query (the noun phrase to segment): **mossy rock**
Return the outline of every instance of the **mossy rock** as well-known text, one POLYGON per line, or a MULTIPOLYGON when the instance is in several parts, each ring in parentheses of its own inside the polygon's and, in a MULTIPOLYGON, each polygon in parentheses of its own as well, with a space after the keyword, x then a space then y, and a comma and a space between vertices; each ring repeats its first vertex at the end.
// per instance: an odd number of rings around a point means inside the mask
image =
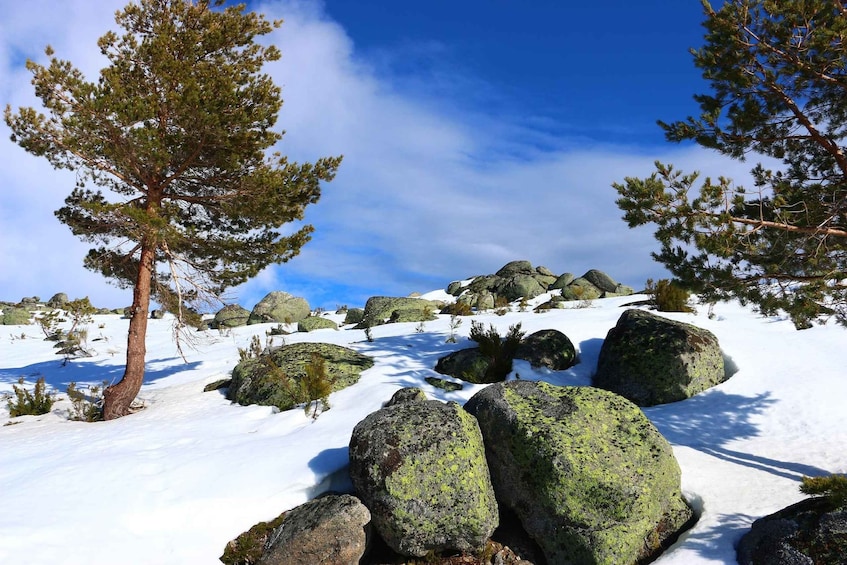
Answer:
POLYGON ((566 300, 572 301, 577 300, 593 300, 603 297, 603 291, 601 290, 585 278, 580 277, 574 280, 561 290, 561 296, 566 300))
POLYGON ((483 356, 480 352, 478 347, 459 350, 451 353, 439 359, 434 368, 437 372, 474 384, 487 384, 486 376, 488 369, 492 362, 490 358, 483 356))
POLYGON ((628 309, 620 317, 615 327, 608 332, 599 355, 597 369, 593 381, 594 386, 612 391, 625 397, 641 406, 649 406, 683 400, 720 383, 726 379, 724 360, 717 338, 709 331, 692 325, 664 318, 646 310, 628 309))
POLYGON ((372 413, 354 427, 350 442, 350 475, 357 493, 371 512, 374 527, 389 547, 402 555, 422 557, 432 552, 453 551, 477 551, 482 549, 498 524, 498 509, 491 483, 481 434, 476 420, 457 404, 434 401, 401 402, 372 413))
POLYGON ((515 354, 515 358, 526 360, 534 367, 545 367, 555 371, 564 370, 574 365, 576 361, 576 350, 570 339, 561 331, 554 329, 547 329, 538 331, 524 338, 515 354))
POLYGON ((337 324, 332 320, 318 316, 310 316, 298 322, 298 331, 303 332, 308 332, 320 329, 338 329, 337 324))
POLYGON ((288 293, 280 291, 272 291, 253 307, 248 320, 248 324, 267 323, 297 323, 311 314, 310 306, 304 298, 294 296, 288 293))
POLYGON ((255 358, 243 360, 233 369, 231 383, 227 391, 227 398, 242 405, 258 404, 277 407, 281 410, 287 410, 304 401, 301 396, 300 382, 306 374, 305 367, 312 359, 312 354, 316 353, 324 359, 327 374, 333 392, 340 390, 358 382, 361 372, 373 366, 373 359, 347 348, 333 344, 317 343, 295 343, 276 348, 255 358))
POLYGON ((440 309, 436 302, 418 298, 400 297, 370 297, 366 303, 362 320, 357 324, 357 328, 371 327, 395 321, 414 322, 427 321, 435 319, 435 313, 440 309))
POLYGON ((590 387, 558 387, 544 382, 519 381, 491 385, 473 396, 464 407, 479 420, 485 443, 492 479, 499 503, 516 512, 526 530, 540 545, 549 563, 598 564, 630 564, 651 558, 672 540, 692 517, 692 512, 681 496, 679 467, 669 444, 636 405, 613 393, 590 387))
POLYGON ((215 314, 214 319, 209 323, 209 327, 213 329, 232 328, 247 325, 251 312, 237 304, 230 304, 225 306, 215 314))
POLYGON ((0 325, 30 325, 31 323, 32 315, 28 309, 12 307, 4 307, 2 315, 0 318, 0 325))
POLYGON ((453 392, 463 390, 464 386, 463 384, 436 377, 429 376, 425 377, 425 381, 432 386, 443 390, 447 392, 453 392))
POLYGON ((614 293, 619 286, 619 283, 603 272, 595 269, 591 269, 582 276, 581 278, 585 279, 605 293, 614 293))
POLYGON ((574 281, 575 277, 574 273, 563 273, 551 284, 549 285, 548 290, 562 289, 569 285, 570 283, 574 281))
POLYGON ((357 324, 363 320, 364 314, 364 310, 361 308, 349 308, 347 311, 343 322, 345 325, 350 324, 357 324))

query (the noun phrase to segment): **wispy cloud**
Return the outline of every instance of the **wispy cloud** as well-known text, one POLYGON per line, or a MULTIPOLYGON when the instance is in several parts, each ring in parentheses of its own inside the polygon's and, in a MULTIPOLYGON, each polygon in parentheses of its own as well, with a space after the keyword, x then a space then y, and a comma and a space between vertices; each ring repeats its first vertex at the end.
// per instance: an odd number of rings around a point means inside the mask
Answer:
MULTIPOLYGON (((611 184, 626 176, 649 175, 656 157, 692 169, 744 176, 747 168, 695 148, 644 148, 594 143, 586 135, 568 135, 568 128, 505 99, 489 106, 481 102, 495 97, 478 78, 453 68, 429 70, 415 78, 406 71, 392 73, 393 65, 359 54, 342 27, 325 16, 320 3, 279 0, 255 6, 270 17, 286 21, 269 39, 280 47, 284 57, 267 69, 282 87, 285 101, 278 126, 287 132, 279 148, 295 160, 310 161, 322 156, 345 154, 337 179, 325 187, 322 201, 307 211, 306 220, 317 227, 313 241, 291 263, 270 268, 232 294, 249 307, 270 290, 284 290, 307 297, 313 305, 360 304, 370 295, 426 291, 458 278, 491 272, 512 259, 527 259, 562 273, 601 268, 623 282, 639 287, 647 277, 665 276, 648 255, 655 245, 648 230, 629 231, 620 218, 611 184), (428 91, 424 79, 428 75, 440 83, 428 91)), ((90 295, 97 304, 123 305, 131 295, 113 289, 81 267, 85 249, 52 215, 72 186, 73 175, 56 173, 12 144, 0 142, 0 163, 5 181, 0 196, 0 219, 4 236, 0 248, 0 299, 64 291, 75 296, 90 295)), ((99 59, 95 39, 114 25, 112 14, 123 2, 98 3, 96 10, 81 0, 62 4, 61 13, 43 20, 42 9, 17 4, 0 29, 0 82, 6 102, 31 103, 31 88, 20 66, 20 56, 36 56, 47 41, 94 77, 99 59)))

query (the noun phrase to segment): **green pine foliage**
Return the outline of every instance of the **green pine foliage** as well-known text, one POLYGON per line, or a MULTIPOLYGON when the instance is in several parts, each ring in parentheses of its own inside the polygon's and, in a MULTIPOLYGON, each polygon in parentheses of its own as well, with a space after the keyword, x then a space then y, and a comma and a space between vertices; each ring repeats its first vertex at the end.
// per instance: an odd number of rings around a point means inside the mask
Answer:
POLYGON ((847 503, 847 476, 838 474, 818 477, 808 477, 804 476, 801 481, 800 490, 803 494, 825 496, 832 502, 834 506, 841 506, 847 503))
POLYGON ((330 409, 328 398, 332 391, 333 381, 327 373, 325 360, 318 352, 312 353, 310 361, 306 362, 304 368, 305 374, 300 380, 300 386, 302 394, 302 401, 306 403, 303 410, 308 414, 313 409, 311 416, 315 420, 318 415, 318 404, 320 404, 322 412, 330 409))
POLYGON ((93 81, 47 46, 48 63, 26 62, 41 108, 6 106, 4 116, 14 142, 30 153, 48 160, 55 168, 74 170, 77 183, 56 215, 76 235, 92 245, 83 264, 133 291, 125 378, 104 390, 106 419, 125 416, 143 381, 145 333, 151 297, 175 314, 180 325, 196 320, 192 308, 216 300, 226 289, 245 282, 269 265, 290 261, 310 238, 313 227, 302 223, 306 207, 320 199, 321 183, 333 180, 342 157, 321 158, 312 163, 296 163, 272 149, 284 135, 276 123, 282 103, 281 90, 262 68, 282 55, 272 43, 263 38, 282 24, 224 0, 137 0, 115 14, 119 32, 108 31, 97 43, 107 63, 93 81), (296 223, 294 231, 284 226, 296 223))
POLYGON ((65 392, 72 404, 72 406, 68 413, 68 419, 77 421, 92 422, 103 420, 103 404, 102 391, 108 383, 104 382, 102 387, 98 385, 92 385, 87 388, 87 391, 77 387, 76 382, 70 382, 65 392))
POLYGON ((13 395, 6 394, 6 402, 10 413, 10 417, 15 417, 27 415, 40 415, 49 413, 57 399, 55 392, 48 391, 44 377, 38 377, 32 392, 24 386, 24 377, 19 377, 17 385, 13 384, 13 395))
POLYGON ((646 178, 628 178, 614 186, 620 196, 617 203, 630 227, 652 224, 661 250, 653 256, 678 279, 708 302, 735 297, 769 315, 785 310, 800 330, 832 317, 847 326, 847 223, 847 151, 843 151, 847 127, 847 112, 843 103, 847 77, 847 19, 842 3, 829 1, 777 2, 766 0, 726 0, 717 11, 704 1, 705 45, 692 51, 694 62, 710 85, 710 93, 696 96, 701 115, 670 123, 658 122, 671 142, 693 141, 737 161, 763 154, 779 166, 757 164, 752 167, 753 186, 739 187, 726 177, 700 179, 698 173, 684 173, 657 161, 655 173, 646 178))
POLYGON ((662 279, 654 283, 652 279, 648 279, 645 290, 645 293, 652 295, 651 303, 657 310, 665 312, 691 312, 694 310, 687 304, 690 297, 690 292, 674 281, 666 279, 662 279))
POLYGON ((521 323, 510 326, 506 338, 501 338, 498 331, 492 323, 486 331, 481 322, 473 321, 468 338, 476 342, 479 347, 480 354, 490 360, 483 379, 484 383, 491 383, 504 381, 512 369, 513 360, 524 334, 521 330, 521 323))

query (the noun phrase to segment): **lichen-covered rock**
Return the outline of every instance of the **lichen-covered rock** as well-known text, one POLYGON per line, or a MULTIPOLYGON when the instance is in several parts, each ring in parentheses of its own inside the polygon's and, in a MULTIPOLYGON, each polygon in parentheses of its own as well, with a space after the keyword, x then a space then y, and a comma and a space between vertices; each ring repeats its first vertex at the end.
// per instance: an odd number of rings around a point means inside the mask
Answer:
POLYGON ((349 308, 347 311, 343 322, 345 325, 350 324, 357 324, 363 320, 364 314, 364 310, 361 308, 349 308))
POLYGON ((526 530, 542 548, 549 564, 630 564, 652 556, 688 522, 692 514, 680 493, 680 470, 670 446, 638 407, 618 395, 591 387, 558 387, 544 382, 518 381, 490 385, 472 397, 464 408, 478 419, 484 438, 492 479, 499 503, 517 514, 526 530))
POLYGON ((357 565, 366 551, 370 513, 360 500, 351 495, 341 494, 322 497, 308 502, 287 512, 282 522, 269 536, 266 549, 257 565, 321 564, 326 565, 357 565))
POLYGON ((357 326, 358 328, 371 327, 394 321, 418 322, 436 319, 435 313, 439 310, 437 302, 417 298, 400 297, 370 297, 366 303, 362 319, 357 326))
POLYGON ((574 281, 575 277, 574 273, 562 273, 550 286, 549 284, 548 290, 562 289, 574 281))
POLYGON ((454 281, 449 283, 446 289, 447 293, 453 296, 457 296, 462 293, 464 289, 464 285, 463 285, 462 281, 454 281))
POLYGON ((298 322, 298 331, 303 332, 307 332, 320 329, 339 329, 336 323, 330 319, 319 316, 310 316, 298 322))
POLYGON ((288 511, 269 523, 260 523, 229 543, 220 561, 227 565, 242 565, 248 563, 263 565, 317 564, 326 565, 358 565, 366 550, 370 520, 370 512, 355 496, 342 494, 324 496, 305 503, 288 511))
POLYGON ((644 310, 628 309, 621 315, 615 327, 609 331, 599 354, 597 369, 593 382, 595 386, 615 392, 643 407, 678 401, 688 398, 725 380, 724 360, 717 338, 709 331, 692 325, 667 319, 644 310))
POLYGON ((737 547, 737 560, 740 565, 825 565, 847 563, 847 506, 836 506, 827 496, 806 499, 772 514, 759 519, 753 523, 749 532, 742 537, 737 547))
POLYGON ((32 316, 29 310, 23 308, 9 307, 4 307, 3 309, 2 316, 0 316, 0 325, 29 325, 31 322, 32 316))
POLYGON ((499 269, 495 274, 497 277, 508 278, 520 274, 530 274, 534 272, 531 262, 526 260, 516 260, 508 263, 499 269))
POLYGON ((213 329, 232 328, 246 325, 250 316, 250 311, 237 304, 230 304, 225 306, 215 314, 214 319, 209 323, 209 327, 213 329))
POLYGON ((515 355, 516 358, 528 361, 535 367, 545 367, 555 371, 564 370, 574 365, 576 361, 576 350, 570 339, 561 331, 554 329, 547 329, 538 331, 524 338, 521 343, 515 355))
POLYGON ((603 291, 598 288, 584 277, 578 277, 561 290, 561 296, 567 300, 593 300, 603 297, 603 291))
POLYGON ((350 442, 350 475, 357 493, 371 511, 373 525, 390 548, 403 555, 423 556, 432 551, 475 551, 481 549, 498 524, 498 509, 492 488, 481 435, 476 420, 456 403, 424 401, 401 403, 375 411, 355 426, 350 442))
POLYGON ((591 269, 582 276, 581 278, 585 279, 602 291, 611 293, 615 292, 619 285, 617 282, 604 272, 595 269, 591 269))
POLYGON ((324 359, 327 376, 333 391, 337 391, 358 382, 360 373, 373 365, 372 358, 338 345, 322 343, 293 343, 262 353, 258 358, 244 359, 232 371, 232 381, 227 391, 227 399, 243 405, 257 404, 277 407, 281 410, 287 410, 306 400, 301 397, 300 382, 306 374, 305 369, 306 363, 311 362, 313 353, 317 353, 324 359))
POLYGON ((269 323, 296 323, 310 315, 311 311, 308 303, 303 297, 296 297, 288 293, 280 291, 272 291, 254 306, 248 320, 248 324, 269 323))
POLYGON ((472 347, 452 352, 438 360, 434 369, 439 373, 447 375, 475 384, 483 384, 487 382, 486 378, 486 374, 491 363, 491 359, 480 354, 479 347, 472 347))
POLYGON ((428 400, 425 393, 419 387, 405 387, 396 391, 384 406, 384 407, 388 407, 409 402, 422 402, 428 400))
POLYGON ((507 282, 498 289, 498 294, 503 296, 511 302, 523 298, 530 299, 545 293, 548 288, 539 281, 540 275, 534 275, 517 274, 507 279, 507 282))
POLYGON ((62 292, 54 294, 47 302, 46 306, 50 308, 62 308, 69 302, 69 298, 67 294, 62 292))

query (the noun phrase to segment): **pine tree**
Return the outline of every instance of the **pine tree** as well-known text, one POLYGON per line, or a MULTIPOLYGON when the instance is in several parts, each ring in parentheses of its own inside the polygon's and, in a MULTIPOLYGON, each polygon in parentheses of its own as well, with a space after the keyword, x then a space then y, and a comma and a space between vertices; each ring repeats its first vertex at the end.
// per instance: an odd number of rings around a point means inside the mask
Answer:
POLYGON ((270 149, 283 135, 274 129, 282 102, 280 90, 262 70, 263 64, 280 58, 279 50, 255 41, 281 25, 238 6, 224 7, 224 0, 139 0, 115 14, 123 35, 108 31, 97 44, 109 63, 91 83, 69 62, 57 58, 47 46, 48 65, 27 61, 36 94, 47 114, 32 108, 5 109, 5 120, 13 132, 12 140, 29 152, 46 158, 55 168, 75 170, 79 181, 55 215, 78 236, 94 245, 85 259, 85 266, 134 291, 123 380, 105 389, 104 417, 110 419, 126 415, 143 382, 147 320, 151 297, 175 314, 180 323, 188 318, 190 304, 208 300, 256 275, 265 266, 290 260, 310 238, 312 227, 306 224, 287 236, 279 231, 284 224, 302 220, 305 207, 320 199, 320 181, 331 181, 342 158, 322 158, 313 163, 297 164, 270 149))
POLYGON ((695 64, 710 83, 712 93, 694 96, 703 114, 673 123, 658 122, 671 142, 691 141, 740 161, 757 154, 782 163, 773 170, 759 163, 752 168, 753 187, 746 190, 724 177, 699 181, 697 173, 685 174, 659 162, 649 178, 628 178, 614 186, 620 195, 618 202, 630 227, 654 223, 661 251, 653 255, 681 281, 709 301, 735 297, 758 306, 765 315, 785 310, 799 329, 831 317, 847 326, 847 157, 843 148, 847 129, 847 5, 834 0, 726 0, 717 12, 705 1, 705 46, 692 52, 695 64), (688 196, 698 183, 699 195, 688 196))

